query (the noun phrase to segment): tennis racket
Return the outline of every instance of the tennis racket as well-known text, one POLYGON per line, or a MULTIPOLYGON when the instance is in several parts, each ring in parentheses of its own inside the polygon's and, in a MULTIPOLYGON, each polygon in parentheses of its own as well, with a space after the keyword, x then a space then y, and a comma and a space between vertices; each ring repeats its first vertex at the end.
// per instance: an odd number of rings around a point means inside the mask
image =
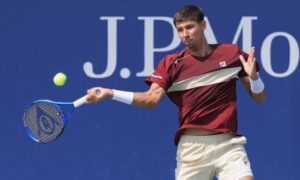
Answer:
MULTIPOLYGON (((66 127, 67 123, 75 109, 87 103, 87 96, 84 96, 72 102, 64 102, 54 101, 46 99, 37 100, 31 103, 31 104, 24 112, 23 119, 26 132, 30 138, 39 143, 47 143, 55 140, 62 134, 65 127, 66 127), (68 112, 64 111, 68 109, 68 112)), ((101 92, 98 88, 95 92, 96 95, 99 95, 101 92)))

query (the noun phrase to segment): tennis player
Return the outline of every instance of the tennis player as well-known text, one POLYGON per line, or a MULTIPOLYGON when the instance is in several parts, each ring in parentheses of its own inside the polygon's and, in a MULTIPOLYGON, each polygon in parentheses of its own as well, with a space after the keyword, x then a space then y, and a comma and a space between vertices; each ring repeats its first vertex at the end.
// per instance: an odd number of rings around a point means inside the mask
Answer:
POLYGON ((147 108, 154 108, 161 100, 166 93, 171 101, 177 105, 179 109, 179 126, 174 139, 177 146, 177 167, 175 172, 177 180, 210 180, 216 177, 221 180, 253 180, 253 175, 244 145, 246 142, 246 138, 237 132, 236 87, 237 80, 241 80, 246 90, 254 101, 261 103, 265 101, 265 95, 264 84, 258 73, 259 67, 254 55, 255 49, 251 48, 247 54, 239 49, 237 45, 229 44, 208 44, 204 34, 206 27, 203 10, 197 6, 189 5, 181 8, 174 16, 174 25, 183 44, 187 47, 176 53, 165 56, 160 62, 151 76, 146 79, 146 83, 151 87, 145 92, 131 92, 105 88, 101 87, 95 87, 88 90, 88 103, 96 103, 106 99, 110 99, 121 102, 147 108), (94 93, 96 89, 101 89, 101 95, 97 97, 94 93))

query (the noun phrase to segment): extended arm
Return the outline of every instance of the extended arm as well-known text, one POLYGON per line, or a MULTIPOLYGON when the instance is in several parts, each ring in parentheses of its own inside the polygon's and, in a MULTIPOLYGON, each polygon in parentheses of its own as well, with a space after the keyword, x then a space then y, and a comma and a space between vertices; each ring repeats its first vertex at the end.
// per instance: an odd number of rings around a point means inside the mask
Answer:
POLYGON ((106 99, 112 99, 117 101, 124 102, 128 104, 132 104, 140 107, 147 108, 154 108, 161 100, 165 93, 165 90, 157 84, 156 83, 152 83, 152 84, 148 90, 144 92, 133 92, 121 91, 100 87, 95 87, 88 90, 87 95, 88 93, 87 99, 88 103, 97 103, 106 99), (98 88, 101 92, 98 96, 94 93, 98 88))

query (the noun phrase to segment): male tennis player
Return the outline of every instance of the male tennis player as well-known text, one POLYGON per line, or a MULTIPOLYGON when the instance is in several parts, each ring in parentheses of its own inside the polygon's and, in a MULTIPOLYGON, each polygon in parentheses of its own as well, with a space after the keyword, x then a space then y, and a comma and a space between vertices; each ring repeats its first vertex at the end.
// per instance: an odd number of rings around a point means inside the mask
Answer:
POLYGON ((179 107, 179 127, 175 137, 175 143, 178 147, 177 152, 177 157, 176 180, 211 180, 215 175, 218 179, 225 180, 252 180, 253 176, 249 161, 244 146, 246 142, 246 137, 237 134, 236 91, 236 82, 239 78, 251 97, 257 102, 265 102, 264 84, 258 74, 259 67, 254 56, 254 48, 251 48, 248 54, 240 50, 236 45, 228 44, 208 44, 204 34, 206 28, 206 24, 203 11, 196 6, 191 5, 182 7, 175 15, 174 24, 181 40, 186 46, 186 48, 174 54, 168 55, 163 58, 151 76, 145 80, 150 86, 149 90, 145 92, 130 92, 97 87, 88 90, 88 103, 94 103, 99 102, 105 99, 112 99, 121 102, 147 108, 154 108, 160 101, 165 94, 179 107), (97 97, 94 93, 96 89, 101 89, 101 95, 97 97))

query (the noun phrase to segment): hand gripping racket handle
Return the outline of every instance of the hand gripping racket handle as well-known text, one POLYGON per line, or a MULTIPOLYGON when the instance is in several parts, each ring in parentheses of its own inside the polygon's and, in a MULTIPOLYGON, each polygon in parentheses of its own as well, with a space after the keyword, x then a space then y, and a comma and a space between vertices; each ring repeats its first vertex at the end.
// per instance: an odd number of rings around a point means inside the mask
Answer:
MULTIPOLYGON (((84 96, 74 101, 73 104, 75 108, 80 107, 82 105, 87 103, 87 95, 84 96)), ((99 89, 97 89, 96 88, 95 93, 97 96, 101 94, 101 90, 99 89)))

